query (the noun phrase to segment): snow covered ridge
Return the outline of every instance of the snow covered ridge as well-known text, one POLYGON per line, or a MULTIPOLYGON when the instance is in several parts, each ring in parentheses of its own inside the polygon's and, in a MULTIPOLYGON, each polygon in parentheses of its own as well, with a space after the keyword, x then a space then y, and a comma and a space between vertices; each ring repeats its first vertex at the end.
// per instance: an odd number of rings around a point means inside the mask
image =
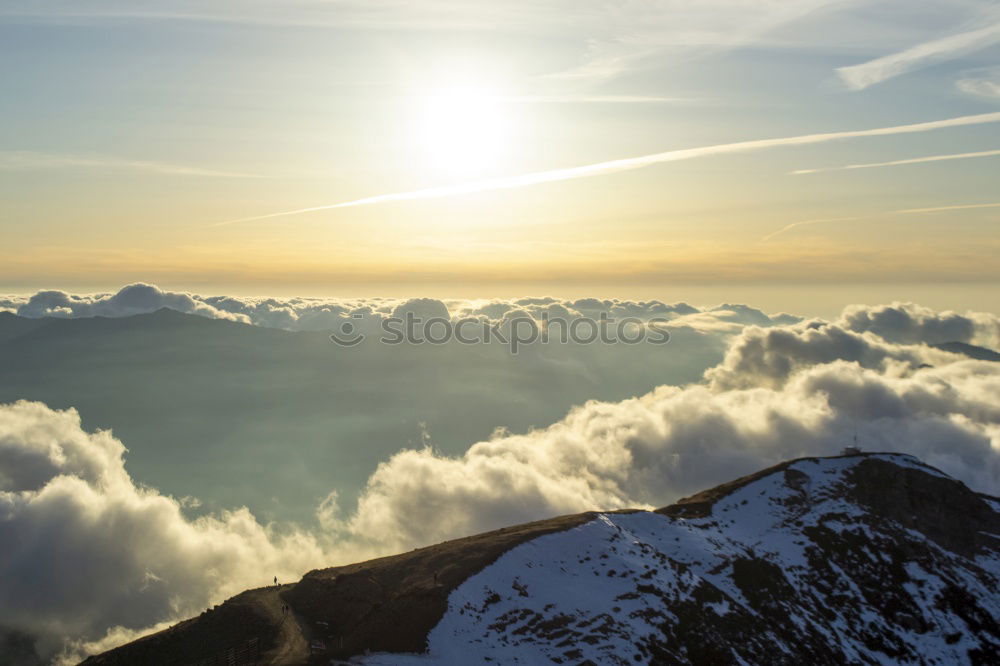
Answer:
POLYGON ((696 495, 658 511, 593 512, 511 527, 369 562, 310 572, 296 585, 248 591, 199 617, 87 661, 94 664, 211 663, 235 648, 257 639, 262 663, 348 663, 369 666, 505 664, 763 664, 1000 663, 1000 504, 904 454, 862 454, 790 461, 696 495), (290 605, 292 624, 272 608, 290 605))
POLYGON ((513 549, 451 592, 447 613, 428 636, 428 652, 423 655, 374 654, 360 660, 368 666, 493 663, 497 664, 852 663, 996 663, 1000 656, 1000 514, 944 475, 905 455, 878 455, 829 459, 808 459, 781 466, 717 498, 710 507, 683 503, 658 512, 602 514, 580 527, 534 539, 513 549), (691 508, 702 517, 682 518, 691 508))

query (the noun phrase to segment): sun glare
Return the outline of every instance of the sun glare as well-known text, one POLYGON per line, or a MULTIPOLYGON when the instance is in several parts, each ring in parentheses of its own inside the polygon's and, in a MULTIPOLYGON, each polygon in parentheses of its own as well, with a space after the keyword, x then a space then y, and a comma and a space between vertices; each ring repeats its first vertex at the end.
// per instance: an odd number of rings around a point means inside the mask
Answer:
POLYGON ((508 124, 500 97, 485 87, 470 85, 461 85, 435 89, 420 99, 415 132, 426 163, 435 169, 458 175, 484 171, 496 165, 502 157, 507 137, 508 124))

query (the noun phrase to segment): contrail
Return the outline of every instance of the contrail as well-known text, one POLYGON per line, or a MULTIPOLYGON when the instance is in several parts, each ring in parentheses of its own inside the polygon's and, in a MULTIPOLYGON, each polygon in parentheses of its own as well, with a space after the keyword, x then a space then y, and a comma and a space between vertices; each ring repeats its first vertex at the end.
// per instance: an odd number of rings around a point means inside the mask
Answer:
POLYGON ((809 169, 800 169, 789 172, 790 175, 797 175, 812 174, 831 171, 860 169, 904 165, 949 160, 995 156, 1000 155, 1000 150, 990 150, 986 151, 931 156, 875 163, 854 164, 841 166, 809 169))
POLYGON ((982 203, 980 204, 968 204, 921 208, 893 210, 880 212, 865 216, 858 216, 804 220, 790 224, 761 238, 759 242, 765 242, 792 229, 803 226, 808 226, 816 224, 851 221, 883 216, 941 212, 946 211, 989 208, 1000 207, 1000 203, 982 203))
POLYGON ((399 201, 440 198, 478 192, 517 188, 545 183, 589 177, 642 168, 656 164, 690 159, 713 155, 757 151, 776 147, 806 145, 853 138, 913 133, 1000 121, 1000 112, 987 113, 919 123, 871 129, 812 134, 789 137, 746 141, 662 152, 648 155, 602 162, 576 167, 530 173, 516 176, 487 179, 410 191, 378 195, 338 203, 285 211, 221 222, 210 226, 218 226, 301 214, 318 211, 399 201))
POLYGON ((826 218, 805 220, 792 223, 787 225, 776 231, 761 238, 759 242, 765 242, 775 237, 792 229, 803 226, 808 226, 816 224, 858 220, 863 218, 858 216, 852 216, 850 217, 826 218))
POLYGON ((892 211, 895 214, 905 214, 924 213, 957 210, 988 208, 1000 207, 1000 203, 983 203, 979 204, 972 204, 954 205, 937 207, 921 208, 907 209, 892 211))

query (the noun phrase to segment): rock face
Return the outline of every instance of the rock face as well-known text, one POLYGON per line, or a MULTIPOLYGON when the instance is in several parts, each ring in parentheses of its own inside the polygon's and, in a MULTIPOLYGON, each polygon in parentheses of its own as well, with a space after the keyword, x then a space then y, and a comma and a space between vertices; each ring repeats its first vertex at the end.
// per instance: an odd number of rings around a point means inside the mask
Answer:
MULTIPOLYGON (((444 664, 763 664, 1000 663, 1000 504, 908 456, 884 454, 794 460, 698 494, 661 510, 585 514, 513 528, 349 567, 312 572, 282 595, 297 613, 304 638, 324 638, 327 648, 314 663, 329 663, 332 657, 370 666, 444 664)), ((185 641, 182 625, 93 659, 97 663, 157 663, 156 654, 181 655, 185 641)))

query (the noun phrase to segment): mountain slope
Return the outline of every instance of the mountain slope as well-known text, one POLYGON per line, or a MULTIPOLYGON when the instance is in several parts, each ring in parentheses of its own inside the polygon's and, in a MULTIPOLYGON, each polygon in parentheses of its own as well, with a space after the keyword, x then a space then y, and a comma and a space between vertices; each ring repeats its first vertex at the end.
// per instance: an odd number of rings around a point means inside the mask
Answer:
MULTIPOLYGON (((304 640, 323 638, 327 649, 313 658, 317 664, 350 657, 369 666, 421 664, 635 664, 716 663, 821 664, 906 662, 931 664, 996 663, 1000 656, 1000 504, 908 456, 884 454, 795 460, 699 494, 662 510, 583 514, 521 526, 347 567, 312 572, 279 594, 293 609, 304 640)), ((192 663, 254 636, 241 629, 216 643, 194 620, 89 661, 93 663, 192 663)), ((278 649, 276 635, 255 627, 265 651, 278 649)), ((247 592, 204 617, 233 612, 247 592)))

